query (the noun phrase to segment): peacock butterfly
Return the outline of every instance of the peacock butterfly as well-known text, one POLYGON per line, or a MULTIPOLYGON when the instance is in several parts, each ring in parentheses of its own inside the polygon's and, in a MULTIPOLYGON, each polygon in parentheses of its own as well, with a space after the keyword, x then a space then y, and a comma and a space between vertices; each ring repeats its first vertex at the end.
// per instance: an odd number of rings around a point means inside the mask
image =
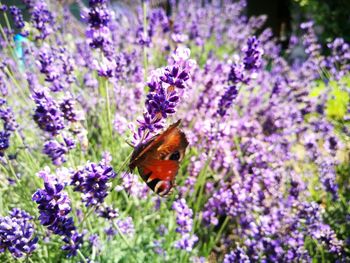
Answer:
POLYGON ((132 172, 137 167, 140 175, 149 187, 157 194, 163 197, 170 194, 175 183, 175 177, 178 171, 180 162, 183 160, 186 148, 189 145, 185 135, 178 127, 181 121, 180 120, 171 125, 162 133, 156 135, 146 142, 136 146, 132 154, 129 167, 132 172))

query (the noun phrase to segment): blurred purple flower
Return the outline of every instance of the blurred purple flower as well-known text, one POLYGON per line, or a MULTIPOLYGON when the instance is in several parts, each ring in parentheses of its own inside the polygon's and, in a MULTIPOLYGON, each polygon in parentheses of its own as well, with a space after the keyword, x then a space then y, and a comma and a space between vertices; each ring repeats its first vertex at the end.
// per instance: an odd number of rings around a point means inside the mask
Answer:
POLYGON ((182 235, 181 239, 175 242, 174 247, 179 249, 184 250, 188 252, 191 252, 193 248, 195 243, 198 241, 198 237, 195 235, 191 235, 190 233, 186 233, 182 235))
POLYGON ((10 144, 9 140, 10 136, 10 133, 6 131, 0 131, 0 156, 3 156, 4 155, 4 151, 8 148, 9 148, 10 144))
POLYGON ((89 0, 89 6, 92 7, 99 5, 105 4, 109 1, 107 0, 89 0))
POLYGON ((119 217, 119 213, 118 209, 114 209, 113 207, 104 205, 102 206, 101 206, 97 209, 97 213, 99 216, 108 220, 112 220, 118 217, 119 217))
POLYGON ((1 102, 3 103, 0 102, 0 111, 0 117, 3 121, 3 126, 5 131, 13 132, 14 131, 17 129, 18 125, 15 120, 13 112, 10 107, 2 107, 5 105, 6 101, 1 102))
POLYGON ((119 229, 121 232, 121 234, 126 235, 132 236, 133 235, 135 231, 133 221, 131 217, 127 217, 124 219, 117 219, 116 225, 117 224, 119 228, 119 229))
POLYGON ((255 36, 248 38, 246 46, 242 50, 245 54, 243 61, 243 63, 236 63, 232 64, 228 77, 228 82, 229 86, 219 100, 217 113, 220 117, 224 117, 226 115, 227 109, 229 109, 236 98, 239 90, 238 85, 241 84, 249 84, 251 77, 250 75, 260 69, 262 64, 262 60, 263 50, 261 47, 259 40, 257 40, 255 36))
POLYGON ((82 120, 83 116, 82 117, 82 112, 76 110, 75 106, 77 102, 77 101, 72 98, 65 98, 60 104, 60 108, 63 114, 63 117, 67 120, 71 122, 74 122, 82 120))
POLYGON ((45 3, 41 1, 37 1, 34 6, 33 9, 31 18, 31 22, 33 26, 33 27, 37 29, 39 33, 40 34, 36 36, 36 39, 44 39, 50 35, 54 30, 53 26, 54 26, 55 23, 53 14, 48 10, 46 3, 45 3))
POLYGON ((175 201, 172 206, 172 208, 176 213, 176 221, 177 225, 176 232, 180 233, 181 234, 190 233, 192 230, 193 220, 192 218, 193 214, 192 209, 189 208, 186 203, 185 199, 182 199, 175 201))
POLYGON ((132 173, 128 173, 126 172, 121 174, 122 183, 121 185, 116 187, 115 189, 116 191, 120 191, 124 190, 125 191, 131 196, 139 199, 143 199, 146 198, 149 192, 149 187, 142 182, 139 181, 139 176, 132 173))
POLYGON ((232 86, 228 87, 224 94, 220 99, 218 106, 218 110, 217 113, 222 117, 226 115, 227 109, 229 109, 238 94, 238 90, 236 86, 232 86))
POLYGON ((243 60, 244 66, 246 70, 250 71, 254 71, 260 68, 261 66, 261 62, 262 62, 261 58, 263 54, 263 49, 261 48, 259 40, 254 36, 248 39, 246 48, 245 46, 242 51, 245 52, 245 56, 243 60))
POLYGON ((88 14, 84 17, 86 21, 89 25, 89 27, 86 31, 86 36, 88 40, 90 47, 95 48, 93 49, 100 48, 106 53, 104 54, 108 57, 110 54, 110 49, 111 41, 110 30, 108 26, 110 19, 110 12, 106 5, 107 1, 89 1, 89 9, 88 14))
POLYGON ((21 11, 18 7, 14 6, 9 6, 10 14, 11 14, 13 18, 15 23, 15 27, 19 29, 23 28, 25 24, 24 23, 23 16, 21 11))
POLYGON ((245 251, 242 248, 238 247, 236 249, 225 255, 223 263, 249 263, 251 262, 245 251))
POLYGON ((328 160, 324 160, 318 164, 319 168, 319 177, 322 184, 325 190, 331 194, 332 196, 333 201, 336 201, 338 198, 338 185, 336 179, 336 171, 335 164, 331 162, 333 161, 328 160))
POLYGON ((8 10, 8 9, 7 5, 3 4, 0 4, 0 11, 5 12, 8 10))

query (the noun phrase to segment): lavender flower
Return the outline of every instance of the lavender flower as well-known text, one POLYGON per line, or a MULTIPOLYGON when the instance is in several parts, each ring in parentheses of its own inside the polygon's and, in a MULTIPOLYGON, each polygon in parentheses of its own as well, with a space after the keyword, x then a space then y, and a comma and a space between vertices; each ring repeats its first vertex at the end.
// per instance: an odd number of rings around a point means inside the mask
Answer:
POLYGON ((65 154, 75 147, 75 142, 70 138, 68 138, 64 137, 64 143, 61 143, 55 140, 51 140, 47 141, 44 145, 43 153, 47 155, 51 158, 53 164, 59 166, 63 163, 66 162, 65 154))
POLYGON ((158 92, 159 93, 151 93, 147 95, 146 104, 147 109, 150 114, 151 118, 155 118, 156 117, 160 119, 163 118, 167 118, 168 115, 175 113, 175 109, 176 105, 179 100, 179 96, 175 92, 171 92, 167 93, 164 89, 165 88, 160 88, 158 92))
POLYGON ((119 217, 119 213, 118 209, 114 209, 110 206, 107 206, 105 205, 98 208, 97 213, 100 217, 110 220, 112 220, 118 217, 119 217))
POLYGON ((110 19, 110 13, 106 6, 106 1, 89 1, 89 6, 90 8, 88 13, 86 19, 89 25, 89 27, 86 32, 86 36, 89 42, 90 47, 95 48, 101 48, 108 56, 110 47, 109 47, 111 43, 110 38, 110 30, 108 26, 110 19))
POLYGON ((78 111, 75 108, 76 102, 77 101, 71 98, 66 98, 68 99, 64 99, 60 104, 60 108, 63 114, 63 117, 67 120, 71 122, 75 122, 81 120, 82 120, 82 112, 78 111))
POLYGON ((46 91, 43 90, 39 91, 34 91, 33 98, 35 102, 37 107, 33 116, 34 120, 42 130, 46 131, 53 135, 57 135, 60 131, 60 130, 64 129, 64 122, 63 115, 59 108, 57 104, 46 91))
POLYGON ((189 79, 190 74, 195 64, 193 60, 189 59, 190 55, 190 50, 187 48, 179 48, 173 53, 172 58, 173 61, 167 68, 155 70, 148 83, 150 90, 146 100, 146 111, 142 120, 138 120, 139 126, 138 130, 134 134, 134 139, 139 142, 147 139, 150 135, 152 133, 163 127, 163 120, 170 115, 175 113, 177 105, 180 100, 180 93, 177 89, 182 90, 186 87, 186 83, 189 79))
POLYGON ((242 50, 245 54, 244 58, 242 63, 234 64, 231 67, 228 77, 228 82, 229 86, 219 100, 217 113, 221 117, 225 117, 227 110, 231 106, 233 102, 236 98, 238 94, 238 84, 249 84, 250 79, 251 77, 247 74, 252 74, 261 68, 262 62, 263 49, 260 46, 259 40, 257 40, 255 36, 248 38, 247 45, 242 50))
POLYGON ((131 236, 135 233, 133 221, 131 217, 127 217, 124 219, 118 219, 116 223, 117 223, 119 229, 123 235, 127 235, 131 236))
POLYGON ((33 217, 26 212, 17 208, 15 208, 10 212, 10 216, 0 217, 0 253, 4 253, 6 249, 11 253, 13 257, 17 258, 21 258, 25 256, 29 256, 37 247, 38 238, 34 236, 34 228, 32 222, 33 217))
POLYGON ((110 185, 109 181, 114 178, 116 174, 113 169, 106 160, 102 160, 99 164, 91 163, 87 163, 86 166, 80 169, 73 174, 71 183, 70 184, 74 186, 74 191, 82 192, 82 200, 86 206, 92 206, 102 204, 105 198, 108 194, 108 189, 110 185))
POLYGON ((166 68, 164 72, 164 75, 160 76, 160 80, 163 82, 180 89, 184 89, 186 81, 189 79, 188 69, 183 69, 182 71, 178 71, 181 70, 175 65, 171 68, 166 68))
POLYGON ((338 185, 336 181, 336 173, 335 168, 333 163, 328 160, 325 160, 319 164, 319 170, 320 174, 319 176, 323 186, 324 186, 325 190, 331 194, 333 200, 337 200, 338 198, 338 185))
POLYGON ((77 250, 81 248, 84 240, 84 238, 83 240, 84 234, 81 234, 76 231, 73 231, 70 237, 66 236, 63 239, 63 241, 67 244, 61 247, 62 250, 67 252, 67 257, 71 257, 76 255, 77 254, 77 250))
POLYGON ((92 7, 100 5, 105 4, 109 1, 107 0, 89 0, 89 6, 92 7))
POLYGON ((115 190, 118 191, 122 191, 122 190, 126 191, 129 195, 138 199, 142 199, 146 198, 149 192, 149 187, 142 182, 139 181, 139 176, 136 175, 131 173, 122 173, 121 175, 122 183, 121 185, 116 187, 115 190))
POLYGON ((12 132, 16 130, 17 126, 18 126, 14 118, 12 110, 8 107, 4 107, 6 104, 6 100, 2 99, 0 99, 0 118, 2 119, 3 123, 3 131, 0 131, 0 156, 3 156, 4 151, 10 146, 10 137, 12 132))
POLYGON ((11 14, 13 18, 15 23, 15 27, 19 29, 23 28, 25 24, 24 23, 24 22, 21 10, 18 7, 14 6, 9 6, 10 14, 11 14))
POLYGON ((68 216, 71 210, 70 201, 68 195, 63 191, 64 185, 56 180, 46 176, 43 177, 44 181, 44 189, 40 189, 35 192, 32 198, 33 202, 34 201, 38 204, 38 208, 40 213, 39 219, 41 224, 48 227, 53 233, 58 235, 71 237, 72 232, 75 228, 73 218, 68 216))
MULTIPOLYGON (((1 109, 0 107, 0 118, 2 119, 4 128, 5 131, 12 132, 16 130, 18 126, 14 117, 13 111, 12 111, 10 107, 4 107, 1 109)), ((5 99, 1 104, 0 102, 0 106, 4 106, 6 102, 5 99)))
POLYGON ((225 255, 223 263, 249 263, 251 262, 249 258, 243 249, 239 247, 238 247, 233 251, 225 255))
POLYGON ((46 3, 39 1, 37 1, 34 6, 33 9, 31 20, 31 22, 34 28, 36 28, 39 34, 37 36, 36 34, 36 39, 42 39, 42 40, 49 36, 54 30, 53 28, 54 24, 55 23, 53 14, 48 10, 46 3))
POLYGON ((98 235, 96 234, 92 234, 89 238, 89 242, 91 245, 92 246, 93 246, 98 249, 99 247, 100 249, 100 240, 98 235))
POLYGON ((236 86, 232 86, 228 87, 224 94, 220 99, 218 106, 218 110, 217 113, 222 117, 226 115, 227 109, 229 109, 238 94, 238 90, 236 86))
POLYGON ((67 50, 63 47, 59 49, 49 48, 47 46, 43 46, 38 54, 36 62, 39 68, 40 72, 45 75, 45 81, 51 85, 49 87, 51 91, 56 92, 61 91, 67 89, 72 82, 74 82, 75 78, 73 74, 74 68, 74 63, 67 50))
POLYGON ((192 218, 193 214, 192 209, 189 208, 186 203, 185 199, 182 199, 175 201, 172 206, 172 208, 176 213, 176 221, 177 225, 176 232, 180 233, 181 234, 190 233, 192 230, 192 226, 193 222, 192 218))
POLYGON ((8 147, 9 149, 10 143, 9 144, 10 133, 6 131, 5 131, 0 131, 0 156, 3 156, 4 152, 8 147))
POLYGON ((74 224, 73 217, 68 217, 71 210, 70 200, 67 194, 63 191, 65 186, 64 178, 57 178, 57 176, 49 174, 49 170, 43 170, 37 174, 44 180, 44 189, 37 190, 33 195, 32 200, 37 203, 40 215, 39 218, 41 224, 45 226, 55 234, 63 237, 63 240, 66 244, 61 249, 67 252, 67 257, 75 256, 78 250, 81 246, 83 242, 83 234, 78 233, 74 224))
POLYGON ((262 60, 261 59, 263 52, 262 48, 260 46, 259 39, 258 41, 254 35, 253 37, 249 38, 247 42, 247 46, 243 49, 243 52, 245 52, 245 56, 243 60, 244 66, 246 70, 250 71, 254 71, 260 69, 262 60))
POLYGON ((6 12, 8 8, 7 5, 3 4, 1 4, 0 7, 0 11, 5 12, 6 12))
POLYGON ((198 241, 198 237, 195 235, 191 235, 188 233, 184 233, 180 240, 176 241, 174 247, 179 249, 184 250, 188 252, 191 252, 193 248, 195 243, 198 241))

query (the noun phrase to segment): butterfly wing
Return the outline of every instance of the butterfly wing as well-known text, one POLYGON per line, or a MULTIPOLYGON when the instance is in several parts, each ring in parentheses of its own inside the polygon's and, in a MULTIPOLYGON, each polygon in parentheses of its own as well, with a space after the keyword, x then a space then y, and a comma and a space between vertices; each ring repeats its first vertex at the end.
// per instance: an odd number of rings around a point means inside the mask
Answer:
POLYGON ((169 160, 164 160, 150 159, 144 162, 143 162, 138 166, 138 170, 142 178, 151 189, 156 193, 161 196, 165 196, 170 194, 172 187, 173 189, 175 177, 178 171, 179 165, 177 162, 169 160))
POLYGON ((162 196, 168 195, 174 185, 174 180, 179 168, 179 164, 183 159, 188 142, 184 133, 177 128, 180 122, 180 120, 172 125, 164 132, 153 137, 150 141, 145 144, 140 146, 134 150, 129 167, 132 171, 136 166, 142 178, 151 189, 159 195, 162 196))

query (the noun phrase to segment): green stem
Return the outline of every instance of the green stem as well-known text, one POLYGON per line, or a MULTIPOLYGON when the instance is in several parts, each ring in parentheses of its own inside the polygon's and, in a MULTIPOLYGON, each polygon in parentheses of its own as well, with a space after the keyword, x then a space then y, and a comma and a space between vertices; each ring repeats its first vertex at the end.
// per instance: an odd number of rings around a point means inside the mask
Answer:
MULTIPOLYGON (((12 57, 14 57, 17 62, 17 58, 16 56, 12 45, 11 44, 13 43, 10 43, 9 39, 8 39, 6 34, 1 25, 0 26, 1 30, 5 40, 6 40, 6 41, 11 52, 12 57)), ((6 25, 9 31, 11 30, 11 27, 6 13, 4 12, 3 14, 6 25)))
MULTIPOLYGON (((87 261, 85 257, 79 249, 77 249, 77 253, 81 259, 84 263, 87 263, 87 261)), ((75 245, 74 244, 72 241, 73 244, 71 245, 75 245)))
POLYGON ((28 97, 24 90, 22 88, 12 74, 8 68, 9 67, 5 67, 5 71, 8 76, 9 76, 13 83, 16 87, 19 92, 20 95, 25 102, 28 101, 27 98, 28 97))
POLYGON ((35 170, 39 171, 40 169, 40 167, 37 162, 35 162, 33 157, 29 150, 27 148, 22 138, 16 129, 15 134, 15 135, 22 145, 23 148, 24 146, 24 150, 26 157, 27 161, 30 160, 31 166, 35 168, 35 170))
POLYGON ((30 262, 30 263, 34 263, 33 262, 29 256, 27 256, 26 260, 30 262))
MULTIPOLYGON (((120 166, 115 170, 116 174, 119 174, 125 167, 130 160, 131 156, 132 156, 132 152, 131 152, 120 166)), ((111 187, 113 190, 116 185, 117 180, 116 182, 115 178, 113 182, 112 183, 112 187, 111 187)))
POLYGON ((15 178, 17 182, 21 182, 20 181, 16 173, 15 172, 10 160, 7 155, 6 153, 5 156, 5 157, 11 172, 15 178))
POLYGON ((113 221, 113 225, 116 229, 120 235, 124 243, 125 243, 132 253, 131 252, 133 259, 137 262, 138 262, 137 258, 134 253, 133 249, 123 233, 121 231, 119 227, 116 223, 117 222, 113 221))
POLYGON ((91 215, 91 213, 95 211, 95 207, 91 207, 89 211, 88 209, 88 211, 84 216, 84 217, 80 223, 79 222, 79 227, 83 225, 84 221, 91 215))
POLYGON ((214 244, 213 245, 215 246, 219 240, 223 231, 226 227, 230 219, 229 215, 228 217, 227 215, 219 230, 214 240, 214 244))
POLYGON ((115 152, 113 148, 114 143, 113 142, 113 130, 111 118, 110 98, 108 80, 105 80, 105 85, 106 99, 106 103, 107 119, 109 132, 111 144, 111 149, 113 153, 115 152))

